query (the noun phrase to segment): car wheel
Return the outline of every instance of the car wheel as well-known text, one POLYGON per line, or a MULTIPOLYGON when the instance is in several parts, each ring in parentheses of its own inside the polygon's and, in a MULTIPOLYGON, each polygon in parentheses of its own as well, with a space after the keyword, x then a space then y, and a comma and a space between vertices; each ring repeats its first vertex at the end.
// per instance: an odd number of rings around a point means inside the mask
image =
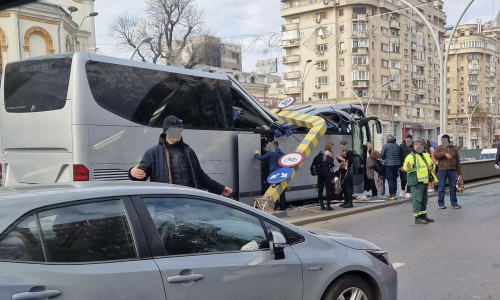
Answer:
POLYGON ((373 292, 370 286, 366 281, 361 278, 357 276, 352 275, 348 275, 340 278, 334 282, 327 292, 323 298, 323 300, 375 300, 373 292))

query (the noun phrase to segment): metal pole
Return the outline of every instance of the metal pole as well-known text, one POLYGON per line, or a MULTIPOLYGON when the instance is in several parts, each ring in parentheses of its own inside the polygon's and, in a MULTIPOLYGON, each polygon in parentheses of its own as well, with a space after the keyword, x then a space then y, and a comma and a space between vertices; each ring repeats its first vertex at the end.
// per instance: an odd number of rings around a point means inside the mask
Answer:
POLYGON ((305 64, 303 74, 302 72, 301 81, 301 102, 304 103, 304 81, 307 75, 305 73, 307 65, 313 60, 309 59, 307 59, 305 64))
POLYGON ((368 101, 365 112, 365 116, 368 112, 368 110, 370 102, 371 101, 373 97, 380 88, 385 85, 389 83, 391 83, 394 81, 388 81, 381 84, 381 85, 377 87, 373 93, 371 95, 368 101))
POLYGON ((396 136, 394 122, 395 107, 394 106, 394 91, 391 91, 392 105, 391 123, 391 130, 394 137, 396 136))
MULTIPOLYGON (((350 88, 346 86, 345 89, 346 89, 353 93, 357 99, 359 101, 362 108, 364 111, 364 107, 362 102, 358 95, 351 89, 350 88)), ((366 115, 366 110, 365 113, 366 115)))
POLYGON ((130 60, 132 60, 135 54, 138 50, 141 45, 146 42, 150 42, 153 38, 149 37, 147 37, 140 41, 140 42, 136 48, 135 49, 132 55, 131 56, 130 60))
MULTIPOLYGON (((462 12, 451 32, 449 40, 446 46, 444 58, 444 63, 441 75, 443 79, 443 89, 440 91, 444 97, 443 99, 446 99, 447 79, 447 74, 446 74, 449 57, 449 53, 451 46, 454 34, 461 20, 465 14, 468 9, 475 0, 471 0, 462 12)), ((441 112, 440 117, 441 115, 440 123, 443 118, 445 126, 442 127, 442 133, 446 133, 447 129, 448 108, 447 103, 441 107, 441 112)))

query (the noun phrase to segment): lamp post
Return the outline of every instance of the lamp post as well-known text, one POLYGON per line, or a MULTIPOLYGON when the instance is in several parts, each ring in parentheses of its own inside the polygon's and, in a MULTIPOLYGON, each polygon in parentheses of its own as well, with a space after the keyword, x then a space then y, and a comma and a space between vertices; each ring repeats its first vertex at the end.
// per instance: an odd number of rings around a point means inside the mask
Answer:
MULTIPOLYGON (((467 116, 468 122, 468 126, 467 145, 468 149, 470 149, 472 148, 471 137, 471 128, 472 116, 475 111, 479 105, 483 102, 488 100, 486 99, 487 100, 482 100, 477 103, 470 114, 469 115, 469 110, 468 108, 466 114, 467 116)), ((455 103, 461 107, 464 111, 466 110, 464 106, 458 102, 456 101, 454 101, 455 103)))
POLYGON ((84 17, 79 25, 76 30, 71 37, 70 42, 71 40, 71 43, 70 52, 74 52, 75 38, 83 23, 86 18, 90 17, 94 17, 98 15, 98 13, 97 12, 93 12, 88 15, 84 17))
POLYGON ((72 13, 78 11, 78 8, 74 6, 69 6, 68 9, 70 11, 70 15, 69 16, 71 20, 72 18, 72 13))
MULTIPOLYGON (((306 60, 306 65, 305 63, 303 74, 302 72, 301 83, 301 102, 304 103, 304 81, 307 76, 307 74, 305 74, 306 68, 309 63, 313 61, 311 59, 307 59, 309 60, 306 60)), ((308 71, 307 73, 309 73, 308 71)))
POLYGON ((378 90, 383 86, 389 83, 394 82, 392 80, 390 81, 384 82, 378 86, 370 96, 367 103, 366 110, 365 109, 361 99, 359 97, 352 89, 346 86, 345 89, 349 90, 352 94, 354 94, 359 102, 360 102, 361 106, 365 113, 365 116, 368 112, 368 110, 370 102, 378 90))
POLYGON ((144 43, 148 43, 152 41, 154 39, 151 37, 147 37, 140 41, 140 42, 136 48, 135 49, 132 55, 131 56, 130 60, 132 60, 135 54, 138 50, 140 46, 144 43))

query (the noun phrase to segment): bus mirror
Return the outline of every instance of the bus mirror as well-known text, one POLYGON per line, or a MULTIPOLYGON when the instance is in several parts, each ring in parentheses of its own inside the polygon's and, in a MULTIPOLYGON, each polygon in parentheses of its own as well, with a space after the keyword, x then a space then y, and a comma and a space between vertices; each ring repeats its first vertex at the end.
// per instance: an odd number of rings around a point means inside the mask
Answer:
POLYGON ((381 121, 377 119, 376 121, 375 119, 376 130, 378 134, 382 134, 382 126, 381 121))

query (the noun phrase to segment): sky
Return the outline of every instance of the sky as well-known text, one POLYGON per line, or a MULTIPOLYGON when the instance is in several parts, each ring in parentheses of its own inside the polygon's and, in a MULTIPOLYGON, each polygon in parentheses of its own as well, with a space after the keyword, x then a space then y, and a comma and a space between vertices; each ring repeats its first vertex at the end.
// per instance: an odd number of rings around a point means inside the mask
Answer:
MULTIPOLYGON (((227 42, 243 44, 243 70, 247 72, 255 71, 255 65, 257 60, 277 57, 279 49, 273 48, 269 52, 266 44, 279 44, 276 39, 284 22, 280 15, 281 2, 277 0, 196 0, 197 5, 204 11, 206 27, 227 42)), ((118 49, 110 35, 110 26, 115 17, 127 12, 131 15, 142 15, 147 5, 144 0, 95 0, 95 11, 100 14, 95 18, 96 32, 96 43, 100 53, 105 55, 129 58, 132 51, 122 51, 118 49)), ((475 0, 460 23, 476 23, 478 18, 484 22, 494 19, 500 9, 500 0, 475 0)), ((447 16, 448 25, 454 25, 461 13, 471 0, 444 0, 444 10, 447 16)))

